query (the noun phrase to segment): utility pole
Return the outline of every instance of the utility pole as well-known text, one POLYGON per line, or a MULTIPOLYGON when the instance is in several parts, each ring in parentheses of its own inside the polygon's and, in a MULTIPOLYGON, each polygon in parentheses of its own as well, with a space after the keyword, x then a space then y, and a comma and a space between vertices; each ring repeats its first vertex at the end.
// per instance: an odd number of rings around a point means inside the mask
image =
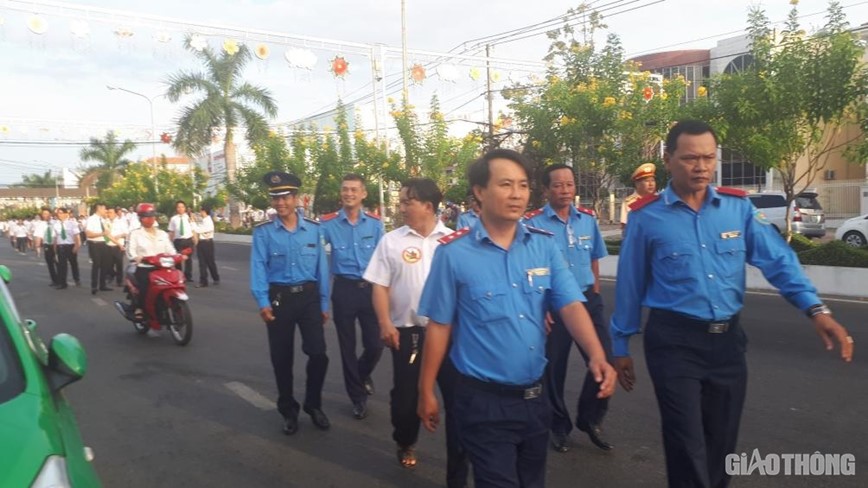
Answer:
POLYGON ((493 106, 492 77, 492 73, 490 61, 490 44, 486 44, 485 54, 486 53, 486 88, 488 111, 488 148, 491 149, 494 143, 494 123, 493 106))
POLYGON ((407 43, 406 12, 406 0, 401 0, 401 27, 402 49, 402 101, 405 106, 408 102, 408 88, 407 43))

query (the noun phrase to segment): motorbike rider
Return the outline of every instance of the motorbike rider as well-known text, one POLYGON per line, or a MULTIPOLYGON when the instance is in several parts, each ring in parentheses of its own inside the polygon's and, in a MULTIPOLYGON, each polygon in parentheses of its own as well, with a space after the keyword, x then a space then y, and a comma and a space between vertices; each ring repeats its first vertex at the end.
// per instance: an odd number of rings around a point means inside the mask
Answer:
MULTIPOLYGON (((150 203, 140 203, 136 210, 141 226, 130 232, 126 250, 129 263, 127 274, 133 276, 139 292, 135 297, 135 309, 134 314, 137 319, 143 319, 144 315, 143 310, 149 282, 149 273, 157 268, 141 264, 144 258, 161 254, 177 255, 178 253, 169 238, 168 234, 156 226, 156 207, 150 203)), ((188 256, 183 256, 184 260, 188 256)))

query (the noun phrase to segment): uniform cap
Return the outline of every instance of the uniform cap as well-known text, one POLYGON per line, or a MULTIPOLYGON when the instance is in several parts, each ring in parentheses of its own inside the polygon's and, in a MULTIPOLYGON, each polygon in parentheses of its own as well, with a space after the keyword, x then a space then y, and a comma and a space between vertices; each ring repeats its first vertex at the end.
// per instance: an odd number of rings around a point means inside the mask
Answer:
POLYGON ((285 172, 275 171, 264 174, 263 181, 268 187, 268 192, 271 197, 281 196, 291 194, 296 194, 301 184, 301 180, 296 176, 285 172))
POLYGON ((654 177, 656 172, 656 167, 654 163, 644 163, 635 170, 632 175, 632 180, 635 181, 649 177, 654 177))

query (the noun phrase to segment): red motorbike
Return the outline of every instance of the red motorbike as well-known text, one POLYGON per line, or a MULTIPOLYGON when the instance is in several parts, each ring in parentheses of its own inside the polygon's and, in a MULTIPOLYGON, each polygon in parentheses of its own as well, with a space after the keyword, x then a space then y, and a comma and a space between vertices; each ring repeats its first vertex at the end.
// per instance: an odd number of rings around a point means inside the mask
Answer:
POLYGON ((114 302, 116 308, 126 319, 132 322, 137 332, 144 335, 150 329, 157 330, 167 328, 176 344, 183 346, 188 344, 192 338, 193 322, 188 303, 189 299, 187 292, 183 273, 175 267, 190 253, 178 255, 163 254, 145 257, 139 265, 154 268, 148 275, 149 285, 144 302, 143 316, 137 317, 134 312, 139 292, 134 276, 127 274, 125 281, 128 303, 118 301, 114 302))

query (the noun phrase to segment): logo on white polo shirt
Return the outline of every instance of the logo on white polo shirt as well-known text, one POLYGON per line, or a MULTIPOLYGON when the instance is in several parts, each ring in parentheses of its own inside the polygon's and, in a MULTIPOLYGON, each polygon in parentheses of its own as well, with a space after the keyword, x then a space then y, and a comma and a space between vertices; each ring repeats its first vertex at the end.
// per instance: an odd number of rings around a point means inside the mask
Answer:
POLYGON ((412 264, 420 261, 422 256, 422 252, 419 248, 415 247, 409 247, 402 251, 402 257, 405 262, 412 264))

